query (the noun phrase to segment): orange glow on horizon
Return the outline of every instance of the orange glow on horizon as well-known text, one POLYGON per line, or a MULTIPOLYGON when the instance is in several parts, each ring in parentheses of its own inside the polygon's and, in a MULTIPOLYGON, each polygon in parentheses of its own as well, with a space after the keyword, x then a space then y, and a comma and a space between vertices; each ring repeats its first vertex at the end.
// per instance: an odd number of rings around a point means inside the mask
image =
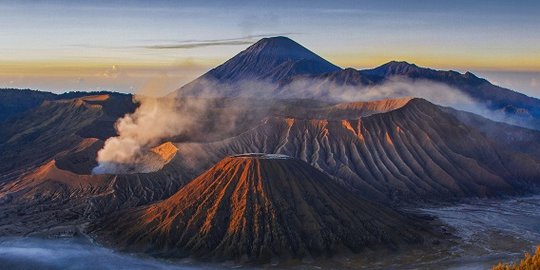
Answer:
MULTIPOLYGON (((74 90, 110 90, 124 92, 135 92, 150 81, 165 80, 171 89, 175 89, 189 82, 230 58, 235 54, 221 58, 213 57, 200 60, 186 60, 182 61, 168 60, 140 61, 125 59, 117 59, 111 58, 100 62, 95 59, 23 60, 0 61, 0 88, 27 88, 58 92, 74 90)), ((496 58, 479 56, 475 58, 470 58, 466 56, 450 56, 413 55, 409 57, 405 55, 391 55, 362 53, 336 54, 320 53, 322 57, 343 68, 351 67, 357 69, 365 69, 374 68, 393 60, 409 62, 424 67, 442 70, 473 71, 499 71, 522 72, 540 72, 540 64, 537 58, 521 55, 516 57, 502 56, 496 58)), ((512 84, 506 83, 511 88, 512 84)), ((536 87, 531 83, 531 88, 536 87)), ((497 85, 500 81, 494 81, 497 85)))
MULTIPOLYGON (((200 75, 225 61, 227 59, 207 59, 203 61, 191 62, 128 61, 111 59, 106 61, 89 61, 81 60, 59 61, 1 61, 0 66, 0 76, 37 76, 44 77, 89 76, 103 76, 105 72, 116 66, 122 71, 129 71, 132 75, 143 76, 156 73, 173 70, 177 72, 187 71, 191 73, 195 71, 200 71, 200 75)), ((540 61, 531 56, 487 58, 478 58, 472 59, 465 56, 442 56, 438 57, 430 56, 419 56, 409 57, 401 55, 395 56, 382 55, 346 54, 341 55, 329 55, 325 58, 343 68, 352 67, 358 69, 373 68, 393 60, 406 61, 424 67, 446 70, 480 70, 521 71, 536 72, 540 71, 540 61)))

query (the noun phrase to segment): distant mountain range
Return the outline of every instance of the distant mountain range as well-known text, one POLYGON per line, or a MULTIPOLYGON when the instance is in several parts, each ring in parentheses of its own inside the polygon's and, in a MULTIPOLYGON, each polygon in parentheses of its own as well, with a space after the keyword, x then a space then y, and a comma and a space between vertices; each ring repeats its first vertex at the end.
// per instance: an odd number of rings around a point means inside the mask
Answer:
MULTIPOLYGON (((391 79, 404 78, 411 80, 427 80, 447 85, 458 90, 463 94, 484 105, 489 110, 493 112, 493 118, 497 120, 504 120, 526 127, 540 129, 540 99, 530 97, 515 91, 497 86, 468 72, 462 74, 455 71, 442 71, 419 67, 410 63, 393 61, 373 69, 357 70, 350 68, 343 69, 325 60, 289 38, 283 37, 276 37, 262 39, 219 66, 204 74, 192 82, 177 90, 172 96, 263 96, 275 98, 297 98, 330 99, 334 96, 339 96, 335 86, 346 87, 358 87, 356 96, 362 97, 363 87, 383 84, 391 79), (301 80, 303 84, 294 84, 301 80), (296 93, 301 87, 301 94, 296 93)), ((440 95, 450 95, 454 93, 440 93, 440 95)), ((399 96, 386 96, 390 98, 399 96)))

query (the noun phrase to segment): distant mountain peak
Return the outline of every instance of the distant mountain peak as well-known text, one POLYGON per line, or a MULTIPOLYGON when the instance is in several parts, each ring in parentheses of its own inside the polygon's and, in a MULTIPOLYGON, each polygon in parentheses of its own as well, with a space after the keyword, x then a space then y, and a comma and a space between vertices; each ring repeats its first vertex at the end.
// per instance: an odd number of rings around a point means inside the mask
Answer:
POLYGON ((453 70, 443 71, 419 66, 413 63, 410 63, 406 61, 391 61, 380 66, 370 70, 364 70, 360 72, 366 74, 382 76, 387 77, 385 76, 402 75, 409 76, 413 75, 430 76, 434 76, 434 74, 439 74, 446 73, 456 77, 461 77, 479 82, 484 82, 485 80, 480 78, 474 74, 468 71, 463 74, 453 70))
POLYGON ((266 54, 271 55, 277 57, 289 57, 292 59, 316 59, 320 57, 305 47, 299 44, 295 41, 287 37, 282 36, 270 37, 261 39, 250 46, 239 54, 246 53, 251 53, 266 54))
POLYGON ((408 61, 398 61, 394 60, 382 65, 385 66, 399 66, 418 67, 416 64, 407 62, 408 61))
POLYGON ((473 73, 469 71, 468 71, 464 73, 464 76, 468 78, 477 79, 481 79, 481 78, 477 76, 473 73))
POLYGON ((401 75, 407 75, 413 73, 424 71, 430 71, 430 69, 420 67, 415 64, 404 61, 391 61, 387 63, 375 68, 370 70, 364 71, 364 73, 372 75, 384 76, 401 75))
POLYGON ((249 47, 247 48, 254 48, 263 46, 280 47, 290 48, 295 47, 304 47, 293 40, 287 37, 283 36, 274 36, 276 37, 271 37, 263 38, 258 41, 249 47))
POLYGON ((358 73, 358 70, 355 69, 350 67, 346 67, 348 68, 343 69, 343 73, 349 74, 358 73))
POLYGON ((299 74, 311 74, 315 75, 335 71, 341 69, 289 38, 281 36, 265 38, 260 40, 221 65, 213 69, 203 76, 209 76, 220 81, 235 81, 249 79, 261 79, 273 81, 277 81, 286 77, 299 74))

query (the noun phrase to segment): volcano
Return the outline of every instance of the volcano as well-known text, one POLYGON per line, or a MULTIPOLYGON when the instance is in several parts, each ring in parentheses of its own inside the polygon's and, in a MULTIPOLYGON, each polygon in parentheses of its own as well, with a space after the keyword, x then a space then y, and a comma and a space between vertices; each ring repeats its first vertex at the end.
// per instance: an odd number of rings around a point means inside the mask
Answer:
POLYGON ((285 77, 298 74, 321 74, 334 71, 341 69, 294 41, 286 37, 278 36, 279 37, 265 38, 260 40, 221 65, 213 69, 202 77, 213 77, 221 82, 228 81, 234 81, 250 79, 268 79, 272 81, 276 81, 285 77))
POLYGON ((356 252, 368 247, 381 246, 394 248, 400 244, 422 243, 424 232, 416 218, 406 216, 386 207, 369 202, 353 194, 325 174, 302 161, 285 155, 260 154, 256 153, 227 157, 195 179, 168 199, 142 208, 128 210, 107 218, 98 227, 98 233, 114 245, 137 251, 143 251, 154 255, 168 257, 193 257, 205 259, 250 261, 265 262, 276 258, 283 259, 328 255, 345 250, 356 252))
POLYGON ((326 73, 340 71, 341 68, 333 64, 292 40, 286 37, 278 36, 279 37, 263 38, 254 44, 219 66, 211 70, 195 80, 179 89, 174 95, 189 96, 211 95, 224 96, 236 96, 239 87, 237 84, 241 82, 264 82, 272 84, 295 75, 318 75, 326 73), (234 87, 228 92, 222 88, 234 87))

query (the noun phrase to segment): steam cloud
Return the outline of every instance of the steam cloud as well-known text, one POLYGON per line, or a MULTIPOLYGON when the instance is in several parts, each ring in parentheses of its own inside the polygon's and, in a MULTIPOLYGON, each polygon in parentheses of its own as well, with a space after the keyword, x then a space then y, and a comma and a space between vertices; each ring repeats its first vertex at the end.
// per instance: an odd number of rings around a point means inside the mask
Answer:
MULTIPOLYGON (((242 98, 273 99, 317 99, 335 102, 344 102, 367 101, 389 98, 406 97, 417 97, 424 98, 434 103, 480 114, 486 115, 488 111, 485 106, 477 103, 457 89, 452 88, 447 85, 425 80, 412 80, 400 78, 390 79, 386 82, 378 85, 368 86, 347 86, 339 85, 323 80, 308 79, 297 80, 285 86, 281 86, 265 81, 249 80, 225 84, 207 80, 199 80, 196 85, 183 88, 178 97, 171 97, 159 98, 144 96, 133 97, 140 105, 134 113, 125 116, 117 121, 116 128, 119 136, 110 138, 106 141, 104 147, 98 153, 97 161, 99 165, 92 170, 93 174, 114 173, 147 172, 156 170, 160 168, 159 157, 149 150, 167 139, 189 133, 206 128, 204 125, 215 125, 211 129, 225 133, 233 129, 236 122, 242 117, 246 117, 241 109, 229 108, 211 116, 217 118, 210 122, 205 122, 216 105, 216 101, 211 101, 213 97, 230 97, 242 102, 242 98)), ((256 111, 265 108, 250 108, 256 111)), ((259 111, 259 115, 266 113, 259 111)))
POLYGON ((317 99, 322 97, 339 102, 370 101, 390 98, 409 97, 416 97, 426 99, 435 104, 452 107, 465 110, 472 109, 478 104, 469 97, 457 89, 444 84, 426 80, 413 80, 395 77, 388 80, 384 84, 369 86, 346 86, 338 85, 324 81, 320 81, 300 80, 292 84, 286 91, 290 92, 289 96, 294 97, 317 99))
POLYGON ((271 99, 308 99, 338 102, 372 101, 390 98, 409 97, 423 98, 439 105, 453 107, 457 109, 478 113, 486 111, 485 105, 478 103, 458 89, 449 86, 445 84, 427 80, 415 80, 399 77, 394 77, 381 84, 367 86, 341 85, 321 79, 298 79, 287 85, 281 86, 266 81, 254 80, 247 80, 231 83, 221 83, 209 80, 200 81, 195 87, 189 87, 180 92, 178 96, 209 97, 245 97, 271 99))
POLYGON ((98 153, 97 161, 100 164, 92 170, 93 174, 114 173, 127 173, 135 170, 141 172, 150 171, 155 167, 153 160, 157 158, 151 155, 148 150, 159 143, 161 139, 178 135, 193 127, 198 122, 196 117, 206 107, 204 101, 195 99, 181 104, 172 98, 159 98, 143 96, 134 96, 134 100, 140 104, 136 111, 132 114, 128 114, 118 120, 116 124, 116 129, 119 136, 109 138, 105 143, 104 147, 98 153))

